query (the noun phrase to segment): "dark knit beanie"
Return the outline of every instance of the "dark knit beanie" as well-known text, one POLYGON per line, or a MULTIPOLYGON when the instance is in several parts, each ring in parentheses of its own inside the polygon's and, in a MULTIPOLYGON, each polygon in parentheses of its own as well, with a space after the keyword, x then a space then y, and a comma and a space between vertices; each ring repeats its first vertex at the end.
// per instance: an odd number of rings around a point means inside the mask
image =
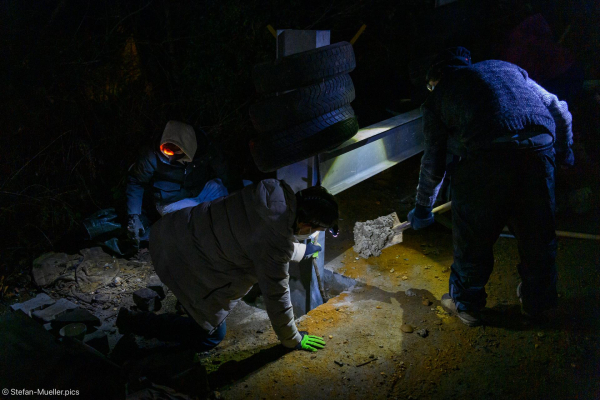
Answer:
POLYGON ((427 83, 431 80, 439 80, 445 68, 451 66, 471 66, 471 58, 470 51, 463 47, 458 46, 446 49, 438 54, 432 63, 426 77, 427 83))

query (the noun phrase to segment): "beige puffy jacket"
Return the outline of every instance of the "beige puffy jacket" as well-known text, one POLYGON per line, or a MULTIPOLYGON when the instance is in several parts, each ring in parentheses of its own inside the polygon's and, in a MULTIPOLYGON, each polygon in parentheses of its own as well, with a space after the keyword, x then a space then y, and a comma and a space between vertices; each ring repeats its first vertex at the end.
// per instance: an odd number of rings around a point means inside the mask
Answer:
POLYGON ((296 328, 290 299, 288 265, 290 260, 300 260, 306 248, 294 242, 293 225, 296 214, 296 199, 293 190, 283 181, 268 179, 249 186, 229 196, 178 211, 164 216, 151 227, 150 250, 155 269, 160 278, 171 290, 191 315, 205 330, 212 332, 224 321, 228 314, 255 283, 259 283, 273 328, 283 345, 290 348, 296 346, 302 339, 296 328))

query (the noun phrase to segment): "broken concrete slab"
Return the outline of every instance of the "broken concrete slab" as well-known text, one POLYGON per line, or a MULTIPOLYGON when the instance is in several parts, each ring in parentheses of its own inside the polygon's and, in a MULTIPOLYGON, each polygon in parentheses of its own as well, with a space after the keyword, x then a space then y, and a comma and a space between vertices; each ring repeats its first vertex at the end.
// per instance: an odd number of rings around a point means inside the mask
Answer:
POLYGON ((93 348, 106 356, 110 350, 108 338, 107 334, 104 331, 98 330, 94 332, 86 335, 83 337, 83 342, 87 345, 93 348))
POLYGON ((35 318, 45 322, 49 322, 53 320, 57 317, 67 312, 68 310, 77 308, 77 305, 63 298, 61 298, 52 305, 44 309, 33 312, 32 315, 35 318))
POLYGON ((64 253, 58 253, 50 252, 42 255, 33 261, 32 272, 34 283, 40 287, 45 287, 50 285, 55 282, 55 281, 67 267, 70 260, 68 255, 64 253))
POLYGON ((397 233, 392 229, 396 222, 390 214, 376 219, 364 222, 356 222, 354 229, 354 251, 359 254, 362 258, 368 258, 372 256, 380 256, 381 252, 397 233))
POLYGON ((85 293, 94 292, 99 288, 107 285, 112 282, 120 271, 119 260, 107 254, 99 246, 94 248, 84 249, 80 252, 84 256, 84 260, 78 266, 76 272, 76 279, 81 291, 85 293))
POLYGON ((145 311, 158 311, 161 307, 161 303, 159 298, 159 294, 155 291, 148 288, 143 288, 138 290, 133 293, 133 300, 136 305, 140 310, 145 311))
POLYGON ((45 293, 41 293, 34 298, 22 303, 14 304, 10 306, 12 310, 16 311, 19 310, 23 312, 31 318, 33 312, 43 309, 54 304, 56 301, 46 294, 45 293))
POLYGON ((168 289, 162 282, 158 276, 157 275, 153 275, 149 277, 148 284, 148 288, 156 292, 159 296, 161 300, 165 298, 167 293, 168 289))
POLYGON ((82 308, 77 308, 68 310, 63 314, 58 316, 51 321, 53 329, 59 329, 68 324, 73 323, 84 323, 89 329, 95 326, 100 326, 101 322, 99 318, 87 310, 82 308))

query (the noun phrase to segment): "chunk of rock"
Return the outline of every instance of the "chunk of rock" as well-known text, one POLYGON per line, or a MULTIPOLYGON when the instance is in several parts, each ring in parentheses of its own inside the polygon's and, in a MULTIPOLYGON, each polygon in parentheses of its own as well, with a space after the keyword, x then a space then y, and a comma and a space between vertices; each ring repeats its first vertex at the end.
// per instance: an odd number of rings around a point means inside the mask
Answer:
POLYGON ((356 222, 354 229, 354 236, 355 244, 353 248, 355 252, 365 259, 371 256, 377 256, 381 255, 381 251, 392 238, 394 237, 395 233, 392 229, 395 222, 393 217, 389 215, 380 217, 374 220, 363 222, 356 222))
POLYGON ((158 293, 153 290, 147 288, 143 288, 138 290, 133 293, 133 300, 136 305, 140 310, 145 311, 156 311, 160 309, 161 305, 158 293))
POLYGON ((45 322, 49 322, 53 320, 59 316, 65 313, 69 310, 74 309, 78 307, 77 305, 63 298, 61 298, 52 305, 44 309, 33 312, 32 315, 35 318, 45 322))
POLYGON ((159 296, 161 300, 165 298, 168 290, 168 288, 161 282, 160 278, 156 275, 153 275, 149 277, 149 278, 147 287, 152 290, 156 292, 159 296))
POLYGON ((112 297, 110 294, 104 293, 101 293, 94 295, 92 299, 95 303, 103 304, 108 302, 110 301, 112 297))
POLYGON ((33 261, 32 272, 33 280, 36 285, 40 287, 45 287, 54 283, 57 278, 61 275, 62 271, 66 269, 69 262, 69 256, 64 253, 59 253, 49 252, 51 253, 46 253, 37 258, 33 261))
POLYGON ((82 308, 75 308, 77 309, 68 310, 63 314, 57 317, 51 322, 53 328, 58 330, 64 326, 73 323, 84 323, 87 327, 89 332, 92 327, 101 325, 99 318, 94 315, 87 310, 82 308))
POLYGON ((400 328, 402 332, 408 333, 412 333, 414 330, 414 328, 409 324, 402 324, 400 328))
POLYGON ((416 331, 416 332, 420 337, 425 338, 428 336, 428 330, 424 328, 422 329, 416 331))
POLYGON ((414 297, 418 294, 412 289, 407 289, 409 290, 406 290, 405 294, 410 297, 414 297))
POLYGON ((422 302, 422 304, 426 306, 429 306, 433 303, 428 299, 423 299, 422 302))
POLYGON ((49 306, 54 304, 56 301, 46 294, 42 293, 36 296, 36 297, 24 302, 11 305, 11 309, 15 311, 19 310, 31 317, 33 312, 44 309, 49 306))

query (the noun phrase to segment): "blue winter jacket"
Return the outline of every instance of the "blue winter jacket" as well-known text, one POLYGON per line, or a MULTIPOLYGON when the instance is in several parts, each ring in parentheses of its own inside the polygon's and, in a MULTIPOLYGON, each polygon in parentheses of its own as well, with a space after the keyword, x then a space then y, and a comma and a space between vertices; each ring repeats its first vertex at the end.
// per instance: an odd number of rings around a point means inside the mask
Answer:
POLYGON ((446 172, 446 156, 448 152, 464 158, 483 149, 513 149, 517 151, 542 147, 553 144, 557 154, 557 161, 572 165, 572 118, 566 102, 560 100, 528 77, 526 71, 511 63, 495 60, 490 60, 467 66, 449 68, 422 106, 425 147, 422 159, 416 203, 425 207, 433 207, 446 172))
POLYGON ((152 148, 146 149, 136 163, 131 166, 128 173, 126 194, 127 198, 127 214, 141 214, 143 195, 146 189, 151 191, 156 205, 166 205, 187 198, 196 197, 202 190, 208 181, 218 177, 230 191, 241 188, 241 179, 238 186, 234 181, 222 155, 214 144, 208 142, 201 132, 197 135, 198 143, 198 149, 192 161, 183 163, 176 161, 172 163, 162 153, 157 145, 152 148))

